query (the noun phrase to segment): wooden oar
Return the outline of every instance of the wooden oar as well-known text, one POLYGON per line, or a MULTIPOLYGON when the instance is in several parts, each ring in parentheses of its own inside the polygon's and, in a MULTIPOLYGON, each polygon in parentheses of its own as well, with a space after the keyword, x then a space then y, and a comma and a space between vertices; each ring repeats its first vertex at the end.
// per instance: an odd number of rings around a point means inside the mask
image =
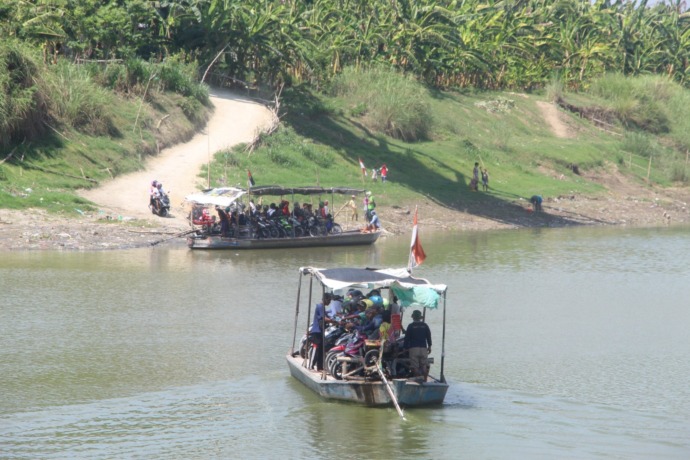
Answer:
POLYGON ((154 246, 162 242, 168 241, 173 239, 182 237, 192 233, 194 233, 198 230, 190 230, 188 231, 182 232, 175 235, 171 237, 155 241, 150 243, 151 246, 154 246))
POLYGON ((393 402, 400 417, 404 420, 406 420, 395 395, 390 384, 386 378, 382 369, 380 359, 377 363, 377 370, 380 375, 393 402))

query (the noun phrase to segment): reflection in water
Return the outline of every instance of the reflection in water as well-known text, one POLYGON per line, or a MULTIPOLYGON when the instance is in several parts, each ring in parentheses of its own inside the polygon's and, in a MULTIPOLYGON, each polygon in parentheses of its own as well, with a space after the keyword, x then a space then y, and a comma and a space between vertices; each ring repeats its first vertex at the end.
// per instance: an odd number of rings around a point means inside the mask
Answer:
MULTIPOLYGON (((365 458, 474 458, 555 457, 684 458, 690 450, 690 375, 687 308, 690 246, 687 228, 629 229, 557 229, 453 234, 421 231, 428 259, 414 274, 449 285, 445 373, 452 386, 442 408, 409 409, 403 422, 392 407, 372 409, 324 401, 290 377, 283 357, 291 343, 298 266, 405 266, 409 237, 383 239, 372 247, 289 250, 199 252, 176 245, 134 250, 90 253, 5 253, 0 260, 0 440, 0 456, 13 458, 144 457, 167 458, 365 458)), ((441 314, 431 312, 426 316, 436 340, 433 352, 440 363, 441 314)))

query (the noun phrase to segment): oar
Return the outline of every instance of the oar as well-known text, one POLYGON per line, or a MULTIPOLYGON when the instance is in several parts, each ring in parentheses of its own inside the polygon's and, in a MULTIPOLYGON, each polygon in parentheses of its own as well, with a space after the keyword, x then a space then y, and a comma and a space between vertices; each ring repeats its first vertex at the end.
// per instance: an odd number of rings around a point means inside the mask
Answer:
POLYGON ((167 241, 187 235, 195 232, 198 230, 190 230, 188 231, 182 232, 175 235, 171 237, 155 241, 150 243, 151 246, 154 246, 160 243, 167 241))
POLYGON ((382 369, 380 359, 377 363, 377 370, 380 375, 393 402, 400 417, 404 420, 406 420, 395 395, 390 384, 386 378, 382 369))

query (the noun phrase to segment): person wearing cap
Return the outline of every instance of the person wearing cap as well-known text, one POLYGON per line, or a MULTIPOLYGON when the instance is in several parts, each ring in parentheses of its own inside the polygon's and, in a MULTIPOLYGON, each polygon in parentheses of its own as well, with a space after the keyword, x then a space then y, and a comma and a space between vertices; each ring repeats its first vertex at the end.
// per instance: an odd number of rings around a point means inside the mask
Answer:
POLYGON ((432 342, 430 329, 427 324, 422 321, 422 313, 418 310, 414 310, 412 315, 413 322, 409 324, 405 332, 404 345, 404 349, 408 350, 411 369, 416 377, 422 377, 423 381, 426 381, 429 373, 428 360, 428 356, 431 352, 432 342))
POLYGON ((355 195, 351 195, 351 200, 347 203, 347 207, 351 209, 352 213, 352 217, 351 219, 352 221, 356 221, 358 220, 358 216, 357 205, 355 201, 355 195))

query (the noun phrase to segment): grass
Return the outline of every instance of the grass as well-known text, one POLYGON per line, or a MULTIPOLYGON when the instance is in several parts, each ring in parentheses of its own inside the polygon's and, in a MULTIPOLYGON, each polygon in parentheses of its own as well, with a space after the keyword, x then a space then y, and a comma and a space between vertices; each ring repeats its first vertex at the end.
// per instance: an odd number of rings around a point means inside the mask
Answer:
MULTIPOLYGON (((466 210, 492 217, 507 204, 539 194, 547 198, 579 194, 593 196, 604 192, 603 188, 573 171, 595 172, 613 163, 622 173, 646 179, 648 163, 652 157, 651 181, 660 185, 687 184, 683 130, 690 119, 688 108, 671 102, 656 105, 669 110, 668 131, 661 135, 637 129, 625 131, 621 121, 622 136, 601 131, 585 120, 564 113, 577 136, 568 139, 554 136, 538 104, 548 101, 549 94, 522 94, 472 91, 454 92, 429 91, 404 78, 404 84, 415 90, 415 105, 410 106, 406 93, 364 98, 354 93, 371 95, 400 76, 379 77, 360 80, 361 86, 368 80, 373 88, 335 90, 327 95, 317 94, 304 87, 288 88, 283 94, 283 106, 286 110, 281 127, 271 136, 264 135, 258 148, 250 154, 242 145, 216 154, 210 170, 211 186, 247 185, 247 169, 251 171, 258 185, 308 186, 347 186, 372 191, 379 205, 408 206, 430 201, 453 209, 466 210), (475 161, 490 172, 490 193, 473 193, 467 188, 475 161), (388 183, 374 182, 360 174, 359 159, 370 169, 386 163, 389 169, 388 183), (409 130, 389 130, 390 123, 373 123, 371 113, 396 114, 408 112, 394 123, 409 123, 409 130), (418 111, 409 107, 426 107, 418 111)), ((150 94, 134 131, 139 99, 115 98, 111 121, 120 135, 95 137, 68 128, 16 151, 32 156, 30 163, 61 174, 54 174, 31 168, 29 163, 0 165, 0 207, 41 206, 51 210, 74 213, 90 205, 75 197, 72 190, 94 184, 81 176, 98 180, 139 168, 152 151, 155 139, 182 140, 178 132, 191 133, 196 127, 182 112, 180 95, 157 92, 150 94), (176 123, 155 132, 163 113, 172 113, 176 123)), ((591 94, 578 93, 562 96, 579 106, 611 106, 616 92, 591 94)), ((647 93, 684 100, 689 94, 663 82, 647 93)), ((357 84, 353 73, 345 86, 357 84)), ((205 168, 199 177, 208 178, 205 168)))

